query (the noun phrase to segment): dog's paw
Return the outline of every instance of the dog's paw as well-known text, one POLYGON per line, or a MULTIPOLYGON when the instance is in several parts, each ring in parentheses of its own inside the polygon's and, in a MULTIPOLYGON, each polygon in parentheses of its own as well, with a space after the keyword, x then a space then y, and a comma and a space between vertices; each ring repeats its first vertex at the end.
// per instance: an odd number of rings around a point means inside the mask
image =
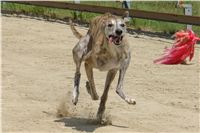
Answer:
POLYGON ((74 99, 73 97, 72 102, 75 106, 78 102, 78 99, 74 99))
POLYGON ((78 102, 78 99, 79 93, 75 91, 74 90, 72 101, 72 102, 75 106, 78 102))
POLYGON ((103 125, 112 125, 112 119, 110 115, 102 114, 103 113, 99 113, 98 112, 97 117, 96 119, 98 124, 103 125))
POLYGON ((91 98, 94 100, 99 100, 99 96, 97 95, 95 95, 91 98))
POLYGON ((125 101, 129 104, 135 105, 136 104, 136 100, 131 98, 125 98, 125 101))
POLYGON ((78 97, 73 97, 72 100, 72 102, 75 106, 78 102, 78 97))
POLYGON ((88 81, 86 81, 86 88, 89 95, 91 96, 92 100, 98 100, 99 98, 99 96, 95 93, 90 92, 93 91, 91 89, 88 81))

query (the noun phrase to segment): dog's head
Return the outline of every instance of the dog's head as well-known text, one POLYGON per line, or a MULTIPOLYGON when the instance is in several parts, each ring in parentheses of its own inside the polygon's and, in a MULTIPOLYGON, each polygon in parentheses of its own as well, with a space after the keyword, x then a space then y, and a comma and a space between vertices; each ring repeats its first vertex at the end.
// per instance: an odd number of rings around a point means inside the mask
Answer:
POLYGON ((121 44, 126 32, 126 25, 124 20, 120 18, 112 17, 111 17, 105 21, 104 24, 104 32, 106 37, 110 44, 111 43, 112 43, 116 45, 120 45, 121 44))

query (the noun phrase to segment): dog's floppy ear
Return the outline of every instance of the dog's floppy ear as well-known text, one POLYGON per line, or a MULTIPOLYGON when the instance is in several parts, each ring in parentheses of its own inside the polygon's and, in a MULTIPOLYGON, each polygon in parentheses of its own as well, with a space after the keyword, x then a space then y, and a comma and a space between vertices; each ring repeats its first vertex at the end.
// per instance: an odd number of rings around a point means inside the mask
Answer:
POLYGON ((125 11, 122 17, 122 18, 125 22, 126 23, 130 21, 129 12, 130 11, 125 11))

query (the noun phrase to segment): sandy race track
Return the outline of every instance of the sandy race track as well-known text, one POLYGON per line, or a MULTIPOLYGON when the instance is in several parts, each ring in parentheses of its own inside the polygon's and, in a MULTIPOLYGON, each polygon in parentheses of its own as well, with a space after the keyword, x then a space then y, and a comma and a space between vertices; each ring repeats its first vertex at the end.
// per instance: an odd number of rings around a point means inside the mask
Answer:
MULTIPOLYGON (((130 132, 199 132, 199 73, 200 69, 199 64, 199 53, 200 47, 196 45, 195 57, 189 65, 175 65, 169 66, 152 64, 152 61, 162 53, 165 46, 171 46, 171 40, 150 37, 142 35, 136 38, 132 35, 128 35, 132 51, 132 60, 125 79, 124 90, 128 95, 136 99, 137 103, 135 106, 126 104, 115 92, 117 77, 113 83, 109 93, 109 97, 107 103, 106 114, 108 119, 112 121, 112 125, 101 126, 93 122, 98 107, 99 101, 92 101, 85 88, 86 76, 83 65, 81 71, 82 71, 79 102, 76 107, 71 104, 71 93, 73 85, 73 79, 75 68, 72 58, 72 48, 78 40, 74 37, 68 25, 26 18, 9 17, 1 16, 2 20, 2 126, 3 132, 24 132, 47 133, 52 132, 56 133, 77 132, 114 132, 112 133, 130 132), (56 117, 58 111, 64 115, 62 118, 56 117)), ((98 94, 101 95, 103 90, 106 73, 95 70, 95 81, 98 94)), ((80 32, 85 33, 87 28, 77 27, 80 32)))

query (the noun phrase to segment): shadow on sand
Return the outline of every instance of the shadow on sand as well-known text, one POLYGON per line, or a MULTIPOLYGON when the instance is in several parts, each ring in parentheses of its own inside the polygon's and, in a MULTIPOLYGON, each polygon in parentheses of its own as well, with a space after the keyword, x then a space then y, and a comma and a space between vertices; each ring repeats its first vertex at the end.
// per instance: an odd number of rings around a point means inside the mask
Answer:
MULTIPOLYGON (((64 117, 66 118, 61 118, 57 120, 54 121, 57 122, 61 122, 65 123, 65 126, 68 127, 72 127, 72 129, 84 132, 92 132, 96 130, 97 128, 102 127, 107 125, 98 124, 100 123, 98 121, 94 119, 84 118, 68 117, 64 117)), ((114 125, 109 125, 112 126, 122 128, 127 128, 129 127, 114 125)))

